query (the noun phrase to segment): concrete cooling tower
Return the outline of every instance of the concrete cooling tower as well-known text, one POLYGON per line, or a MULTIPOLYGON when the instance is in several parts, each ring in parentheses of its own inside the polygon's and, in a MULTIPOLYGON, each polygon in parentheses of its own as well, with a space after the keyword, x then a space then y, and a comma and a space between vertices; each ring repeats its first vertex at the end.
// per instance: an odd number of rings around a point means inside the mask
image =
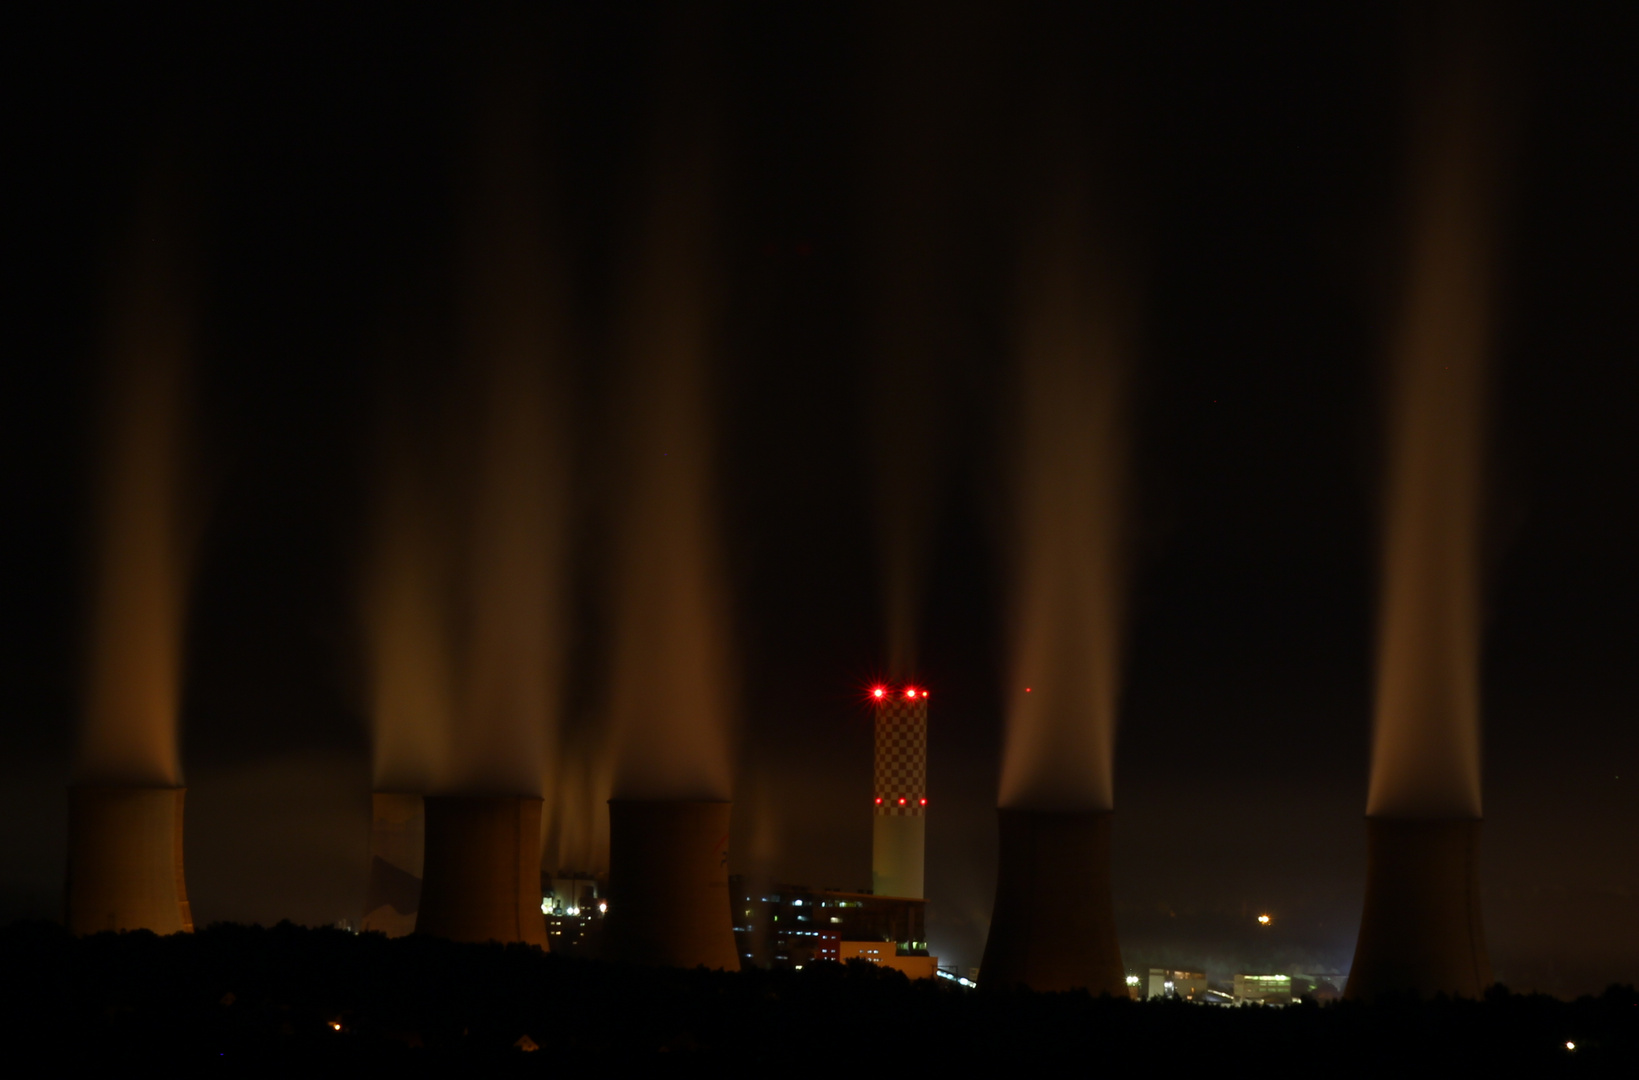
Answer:
POLYGON ((1064 991, 1084 988, 1094 994, 1125 995, 1126 987, 1113 914, 1110 854, 1111 813, 1104 811, 1049 812, 1001 808, 999 814, 998 888, 980 971, 981 989, 1028 988, 1038 991, 1064 991))
POLYGON ((69 825, 65 923, 74 934, 145 929, 162 935, 194 930, 185 884, 183 853, 184 789, 179 787, 82 786, 69 789, 69 825))
POLYGON ((872 890, 875 895, 922 899, 924 895, 928 705, 926 691, 909 687, 898 689, 879 687, 873 690, 875 745, 872 890))
POLYGON ((548 943, 540 893, 540 839, 542 799, 529 797, 427 796, 424 801, 424 873, 415 929, 420 933, 466 942, 521 942, 547 949, 548 943))
POLYGON ((1481 916, 1478 875, 1479 819, 1403 819, 1368 817, 1367 889, 1359 937, 1344 998, 1367 1001, 1392 993, 1414 993, 1427 997, 1439 994, 1478 999, 1492 982, 1481 916))
POLYGON ((609 906, 604 925, 604 957, 611 960, 651 965, 739 970, 739 959, 734 937, 728 876, 728 848, 731 804, 727 802, 610 799, 609 906))
POLYGON ((371 861, 361 930, 381 932, 390 937, 404 936, 415 931, 422 885, 424 833, 423 799, 419 794, 379 793, 372 794, 371 861))

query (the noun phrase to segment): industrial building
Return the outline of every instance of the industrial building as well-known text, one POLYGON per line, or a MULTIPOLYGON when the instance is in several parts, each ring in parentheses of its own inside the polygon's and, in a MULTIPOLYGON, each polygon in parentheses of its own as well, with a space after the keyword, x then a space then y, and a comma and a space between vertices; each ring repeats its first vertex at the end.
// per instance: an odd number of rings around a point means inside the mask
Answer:
POLYGON ((753 888, 746 878, 735 876, 730 881, 734 899, 735 937, 744 967, 800 968, 813 961, 863 959, 913 973, 926 968, 930 978, 938 960, 929 956, 925 930, 925 899, 881 896, 866 893, 819 889, 780 883, 764 883, 753 888))
POLYGON ((1192 1003, 1204 999, 1208 986, 1206 972, 1158 968, 1151 967, 1148 972, 1145 998, 1152 1000, 1166 998, 1178 998, 1192 1003))
POLYGON ((543 872, 541 883, 542 905, 551 951, 573 956, 598 957, 601 953, 603 922, 608 909, 606 877, 587 870, 561 869, 555 872, 543 872))

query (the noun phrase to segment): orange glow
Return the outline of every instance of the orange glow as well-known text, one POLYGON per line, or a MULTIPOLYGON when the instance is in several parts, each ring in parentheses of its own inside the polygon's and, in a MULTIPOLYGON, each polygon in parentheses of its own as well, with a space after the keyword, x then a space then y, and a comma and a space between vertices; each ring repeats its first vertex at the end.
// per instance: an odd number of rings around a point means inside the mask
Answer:
POLYGON ((1270 916, 1267 914, 1260 914, 1257 918, 1258 923, 1262 926, 1266 926, 1270 925, 1272 921, 1270 916))

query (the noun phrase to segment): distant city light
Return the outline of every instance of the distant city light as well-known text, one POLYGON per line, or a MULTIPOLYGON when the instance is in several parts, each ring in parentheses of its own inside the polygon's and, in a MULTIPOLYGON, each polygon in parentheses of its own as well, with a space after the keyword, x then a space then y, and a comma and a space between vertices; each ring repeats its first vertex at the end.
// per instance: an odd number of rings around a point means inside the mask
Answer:
POLYGON ((607 901, 600 901, 597 906, 600 913, 606 913, 608 908, 607 901))
POLYGON ((1567 1051, 1576 1051, 1576 1044, 1572 1041, 1567 1041, 1565 1044, 1567 1051))
POLYGON ((1271 917, 1267 914, 1260 914, 1257 918, 1258 923, 1262 926, 1269 926, 1272 921, 1271 917))
POLYGON ((543 898, 541 904, 541 910, 543 914, 551 914, 551 897, 543 898))
POLYGON ((1128 986, 1138 986, 1140 982, 1139 977, 1135 975, 1127 975, 1125 981, 1128 986))

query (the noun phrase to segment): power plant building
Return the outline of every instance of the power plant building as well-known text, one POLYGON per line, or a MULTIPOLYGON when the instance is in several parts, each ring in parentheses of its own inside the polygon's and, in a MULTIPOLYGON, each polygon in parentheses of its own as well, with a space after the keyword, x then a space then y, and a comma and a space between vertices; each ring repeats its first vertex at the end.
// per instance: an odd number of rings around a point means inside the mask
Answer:
POLYGON ((749 967, 800 968, 814 961, 858 959, 872 960, 907 971, 925 965, 930 976, 938 961, 928 955, 925 925, 925 900, 773 883, 751 888, 745 878, 732 878, 736 938, 743 964, 749 967), (867 955, 866 948, 876 948, 878 953, 867 955))

